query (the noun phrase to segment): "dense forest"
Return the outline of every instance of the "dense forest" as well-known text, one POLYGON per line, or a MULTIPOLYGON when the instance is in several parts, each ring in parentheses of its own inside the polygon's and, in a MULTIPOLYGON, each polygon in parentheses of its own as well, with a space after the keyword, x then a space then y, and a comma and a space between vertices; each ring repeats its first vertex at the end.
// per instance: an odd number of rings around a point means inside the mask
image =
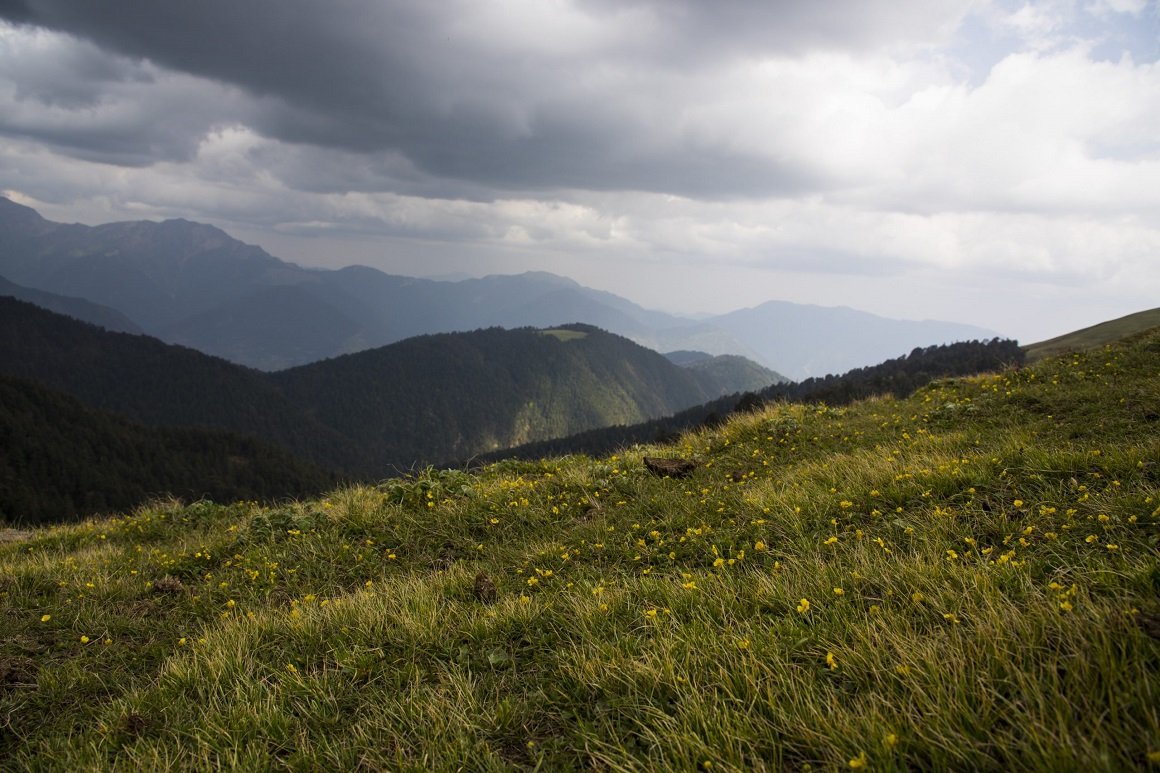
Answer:
POLYGON ((842 374, 809 379, 799 382, 774 385, 757 394, 764 401, 781 400, 803 402, 822 402, 832 405, 842 405, 872 396, 889 394, 902 398, 936 378, 969 375, 1023 364, 1026 356, 1015 340, 994 338, 988 341, 976 341, 915 348, 909 354, 872 366, 858 368, 842 374))
POLYGON ((303 459, 333 469, 346 469, 358 461, 344 438, 319 423, 267 381, 265 374, 184 347, 167 344, 147 336, 110 332, 8 297, 0 297, 0 373, 36 382, 74 396, 90 407, 111 412, 147 425, 219 429, 261 438, 303 459))
POLYGON ((319 494, 338 483, 337 477, 252 438, 207 430, 146 427, 114 415, 86 407, 76 399, 23 380, 0 376, 0 477, 0 522, 24 525, 70 520, 79 516, 129 510, 154 497, 172 495, 188 500, 207 498, 217 501, 270 500, 319 494))

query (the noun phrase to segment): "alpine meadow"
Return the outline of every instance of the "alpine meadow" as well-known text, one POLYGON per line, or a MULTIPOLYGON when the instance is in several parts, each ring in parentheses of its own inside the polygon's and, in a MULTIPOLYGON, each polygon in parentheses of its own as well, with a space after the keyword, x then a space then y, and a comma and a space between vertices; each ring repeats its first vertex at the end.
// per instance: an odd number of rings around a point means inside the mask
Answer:
POLYGON ((8 769, 643 770, 1126 770, 1160 764, 1160 413, 1160 330, 1090 350, 1047 358, 1027 367, 934 382, 906 398, 871 398, 842 408, 779 401, 684 435, 668 446, 636 445, 603 459, 578 456, 499 462, 476 471, 436 470, 275 506, 159 501, 118 517, 9 534, 0 548, 0 762, 8 769), (659 476, 644 466, 645 456, 691 461, 688 477, 659 476))
POLYGON ((244 0, 0 0, 0 773, 1122 773, 1160 773, 1160 0, 244 0))

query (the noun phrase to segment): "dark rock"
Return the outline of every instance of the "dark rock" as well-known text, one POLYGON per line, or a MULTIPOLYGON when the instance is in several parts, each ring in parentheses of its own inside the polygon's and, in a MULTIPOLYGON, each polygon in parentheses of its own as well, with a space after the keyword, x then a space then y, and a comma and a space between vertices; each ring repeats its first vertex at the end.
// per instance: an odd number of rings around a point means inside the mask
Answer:
POLYGON ((1153 639, 1160 641, 1160 615, 1146 612, 1141 612, 1136 617, 1136 623, 1145 633, 1153 639))
POLYGON ((474 583, 474 594, 477 600, 483 603, 488 604, 493 603, 497 598, 498 594, 497 589, 494 583, 486 573, 480 572, 476 577, 474 583))
POLYGON ((182 582, 177 578, 171 575, 167 575, 154 582, 153 590, 158 593, 174 594, 182 592, 184 589, 182 582))
POLYGON ((675 478, 688 478, 696 467, 696 463, 692 461, 676 458, 650 457, 646 456, 642 459, 645 467, 655 474, 675 478))

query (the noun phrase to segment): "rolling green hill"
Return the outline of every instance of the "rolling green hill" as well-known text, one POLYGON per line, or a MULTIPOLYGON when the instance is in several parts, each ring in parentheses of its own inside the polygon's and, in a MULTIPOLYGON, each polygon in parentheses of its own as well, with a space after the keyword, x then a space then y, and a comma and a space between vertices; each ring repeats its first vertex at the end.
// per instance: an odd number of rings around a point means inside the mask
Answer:
POLYGON ((1160 308, 1139 312, 1068 333, 1058 337, 1024 347, 1029 361, 1035 361, 1045 357, 1063 354, 1073 351, 1082 351, 1112 343, 1134 334, 1160 326, 1160 308))
POLYGON ((271 382, 320 421, 353 440, 366 454, 370 469, 408 468, 414 460, 441 462, 614 424, 627 424, 671 414, 721 395, 718 389, 652 351, 589 326, 573 325, 551 331, 487 329, 469 333, 420 336, 388 346, 271 374, 271 382))
POLYGON ((717 394, 727 394, 733 392, 752 392, 761 390, 775 384, 788 382, 785 377, 745 357, 737 355, 705 355, 689 360, 683 361, 680 355, 703 354, 690 352, 665 353, 666 358, 698 375, 717 394))
POLYGON ((242 433, 275 445, 311 463, 363 479, 381 478, 398 471, 614 424, 628 424, 668 415, 732 391, 729 374, 703 374, 674 365, 660 354, 590 326, 569 326, 551 334, 540 331, 495 329, 422 337, 269 375, 144 336, 108 332, 10 298, 0 297, 0 373, 37 382, 74 396, 93 407, 151 425, 206 428, 242 433))
POLYGON ((939 380, 905 399, 875 398, 840 408, 798 403, 771 404, 665 446, 636 446, 611 456, 499 462, 474 474, 435 470, 283 506, 164 504, 109 519, 9 536, 0 549, 0 767, 5 769, 644 770, 1141 770, 1160 763, 1160 398, 1160 332, 998 374, 939 380), (661 478, 644 468, 645 455, 673 455, 696 465, 688 479, 661 478))

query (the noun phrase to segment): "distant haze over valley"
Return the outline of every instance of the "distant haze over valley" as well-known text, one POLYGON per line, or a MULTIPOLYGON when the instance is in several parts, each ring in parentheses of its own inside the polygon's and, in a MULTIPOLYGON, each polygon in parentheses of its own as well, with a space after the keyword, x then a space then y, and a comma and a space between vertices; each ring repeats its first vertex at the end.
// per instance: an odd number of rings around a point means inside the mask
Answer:
POLYGON ((391 275, 362 265, 333 270, 301 268, 233 238, 216 227, 182 220, 121 222, 97 226, 55 223, 19 204, 0 197, 0 237, 7 248, 0 254, 0 292, 117 330, 139 330, 155 337, 263 370, 279 370, 397 342, 418 335, 495 327, 544 327, 579 322, 613 332, 659 352, 690 350, 715 355, 740 355, 793 380, 847 371, 904 354, 916 347, 997 336, 994 331, 953 322, 892 320, 847 308, 829 308, 773 300, 755 307, 694 319, 646 309, 618 295, 589 288, 545 271, 446 282, 391 275))

